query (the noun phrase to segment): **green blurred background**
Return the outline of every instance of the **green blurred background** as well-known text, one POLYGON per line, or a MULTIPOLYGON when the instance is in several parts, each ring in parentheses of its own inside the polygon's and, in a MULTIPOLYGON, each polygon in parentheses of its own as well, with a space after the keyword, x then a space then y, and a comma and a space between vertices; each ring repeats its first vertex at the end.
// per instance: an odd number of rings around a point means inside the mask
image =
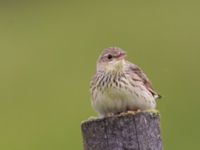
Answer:
POLYGON ((154 87, 163 95, 163 99, 158 102, 158 108, 161 113, 161 123, 164 148, 167 150, 177 150, 200 149, 199 137, 200 133, 199 107, 200 103, 199 89, 200 83, 199 57, 200 55, 200 1, 161 1, 157 0, 151 1, 147 0, 137 1, 130 0, 124 1, 115 0, 95 1, 90 0, 80 1, 35 1, 0 1, 0 150, 78 150, 82 149, 82 141, 80 129, 80 125, 81 121, 96 115, 90 104, 89 83, 92 75, 95 71, 95 62, 102 49, 112 46, 118 46, 124 49, 128 52, 128 59, 142 67, 154 84, 154 87))

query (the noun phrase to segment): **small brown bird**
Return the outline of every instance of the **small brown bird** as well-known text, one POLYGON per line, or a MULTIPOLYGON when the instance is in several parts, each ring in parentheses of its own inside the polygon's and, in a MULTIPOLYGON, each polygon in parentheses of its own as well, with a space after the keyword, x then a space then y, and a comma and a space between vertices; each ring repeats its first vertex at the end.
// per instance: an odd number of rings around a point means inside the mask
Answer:
POLYGON ((124 59, 126 55, 125 51, 117 47, 111 47, 104 50, 98 59, 96 69, 96 73, 91 80, 90 89, 92 97, 92 105, 101 118, 109 115, 122 113, 128 111, 145 110, 149 109, 153 109, 157 106, 155 100, 161 96, 153 90, 151 82, 149 80, 142 70, 136 65, 129 62, 124 59))

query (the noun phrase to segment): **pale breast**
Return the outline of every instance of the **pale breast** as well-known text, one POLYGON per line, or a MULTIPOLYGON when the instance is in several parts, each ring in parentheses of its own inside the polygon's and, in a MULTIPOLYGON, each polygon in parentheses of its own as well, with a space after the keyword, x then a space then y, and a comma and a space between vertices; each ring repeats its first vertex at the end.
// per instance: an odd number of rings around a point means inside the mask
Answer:
POLYGON ((151 94, 150 94, 140 82, 131 80, 132 79, 128 77, 130 76, 126 76, 123 74, 117 74, 114 76, 112 75, 100 76, 96 79, 95 83, 93 83, 92 91, 93 99, 92 103, 94 108, 99 114, 114 113, 122 112, 127 110, 128 109, 134 109, 138 108, 143 109, 148 109, 155 107, 155 101, 151 94))

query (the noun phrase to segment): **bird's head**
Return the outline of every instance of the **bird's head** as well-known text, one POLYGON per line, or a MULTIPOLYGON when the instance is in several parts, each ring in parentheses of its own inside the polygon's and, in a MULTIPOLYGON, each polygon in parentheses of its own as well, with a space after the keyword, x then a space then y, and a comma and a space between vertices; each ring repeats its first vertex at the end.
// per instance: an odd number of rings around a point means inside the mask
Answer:
POLYGON ((124 61, 125 56, 126 58, 126 52, 120 48, 116 47, 109 47, 111 48, 106 48, 101 54, 99 57, 98 61, 97 62, 97 71, 115 72, 121 71, 123 67, 124 61))

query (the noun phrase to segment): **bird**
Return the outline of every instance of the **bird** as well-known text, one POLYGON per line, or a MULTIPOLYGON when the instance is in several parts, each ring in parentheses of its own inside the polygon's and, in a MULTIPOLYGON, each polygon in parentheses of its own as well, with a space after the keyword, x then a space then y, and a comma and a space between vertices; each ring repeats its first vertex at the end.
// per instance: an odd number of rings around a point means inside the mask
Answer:
POLYGON ((118 47, 110 47, 103 50, 98 59, 96 63, 96 72, 93 76, 90 83, 91 102, 92 106, 97 113, 101 118, 130 111, 147 110, 156 109, 156 99, 161 98, 161 95, 159 94, 153 89, 151 81, 149 80, 147 76, 140 67, 126 60, 127 53, 122 49, 118 47))

